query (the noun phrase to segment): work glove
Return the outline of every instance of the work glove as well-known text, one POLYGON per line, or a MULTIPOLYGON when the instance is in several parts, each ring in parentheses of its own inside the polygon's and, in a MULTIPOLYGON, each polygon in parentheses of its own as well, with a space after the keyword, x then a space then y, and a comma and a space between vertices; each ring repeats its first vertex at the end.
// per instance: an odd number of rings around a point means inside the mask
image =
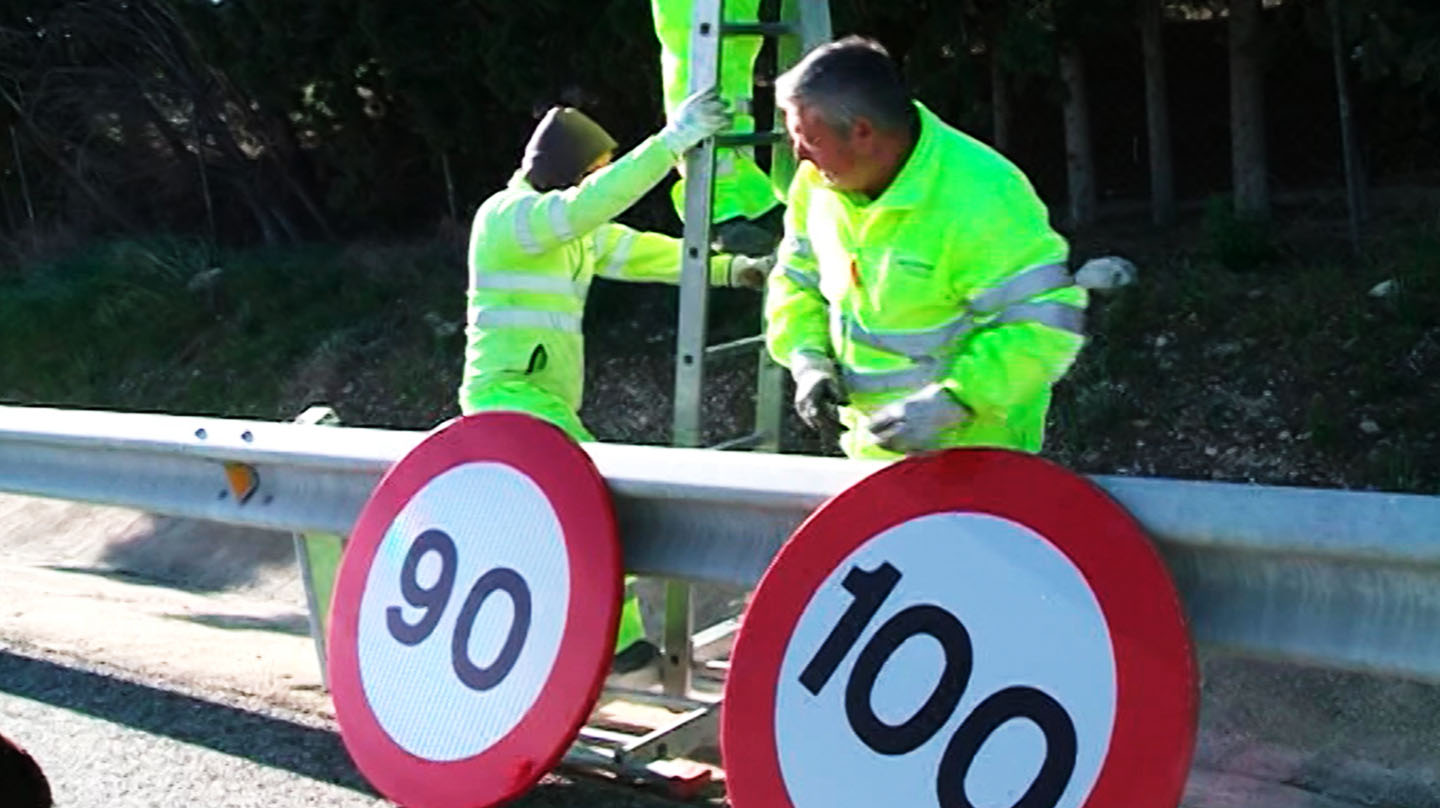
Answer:
POLYGON ((937 447, 937 440, 942 433, 971 419, 971 411, 957 400, 948 389, 939 384, 931 384, 911 396, 886 406, 869 420, 868 428, 883 449, 907 454, 937 447))
POLYGON ((712 88, 691 95, 682 101, 669 116, 667 124, 658 135, 672 153, 678 157, 708 137, 728 127, 731 121, 731 114, 728 104, 721 100, 716 90, 712 88))
POLYGON ((1107 256, 1088 260, 1075 274, 1076 285, 1095 291, 1109 291, 1133 284, 1138 280, 1138 270, 1133 263, 1118 256, 1107 256))
POLYGON ((733 255, 730 260, 728 276, 728 286, 735 288, 742 288, 760 290, 764 288, 770 272, 774 266, 776 258, 772 255, 760 257, 751 257, 743 255, 733 255))
POLYGON ((836 435, 841 429, 838 411, 839 406, 847 403, 840 386, 833 361, 826 358, 807 357, 803 355, 793 364, 792 375, 796 387, 794 405, 796 413, 807 426, 827 436, 836 435))
POLYGON ((774 252, 780 240, 781 234, 742 217, 735 217, 714 225, 712 248, 717 252, 755 256, 762 256, 774 252))

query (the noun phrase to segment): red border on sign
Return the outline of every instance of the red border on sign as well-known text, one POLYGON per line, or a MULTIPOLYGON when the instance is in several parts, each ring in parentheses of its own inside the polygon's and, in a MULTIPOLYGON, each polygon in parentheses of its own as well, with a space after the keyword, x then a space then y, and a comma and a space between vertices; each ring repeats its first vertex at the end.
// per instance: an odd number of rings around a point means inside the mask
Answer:
POLYGON ((927 514, 958 511, 990 514, 1028 527, 1047 539, 1078 568, 1097 599, 1110 633, 1116 666, 1116 714, 1110 746, 1084 808, 1175 808, 1182 796, 1194 747, 1198 694, 1193 646, 1174 584, 1157 552, 1133 517, 1090 481, 1038 457, 1004 450, 956 449, 906 460, 880 470, 828 501, 798 528, 771 563, 752 598, 734 646, 726 685, 721 738, 730 801, 737 808, 794 808, 780 770, 775 733, 775 709, 781 663, 797 623, 822 582, 857 548, 887 529, 927 514))
POLYGON ((559 762, 593 708, 609 670, 618 623, 622 565, 616 519, 607 486, 587 454, 558 428, 524 414, 488 411, 454 420, 432 433, 388 471, 361 512, 342 559, 334 593, 329 634, 330 683, 343 740, 362 773, 384 796, 411 808, 451 808, 491 806, 521 795, 559 762), (358 614, 369 570, 381 540, 404 506, 431 480, 455 466, 488 460, 505 464, 530 477, 550 501, 566 542, 570 577, 568 611, 556 661, 532 708, 507 735, 479 755, 452 762, 429 761, 407 752, 385 733, 365 698, 358 663, 358 614))

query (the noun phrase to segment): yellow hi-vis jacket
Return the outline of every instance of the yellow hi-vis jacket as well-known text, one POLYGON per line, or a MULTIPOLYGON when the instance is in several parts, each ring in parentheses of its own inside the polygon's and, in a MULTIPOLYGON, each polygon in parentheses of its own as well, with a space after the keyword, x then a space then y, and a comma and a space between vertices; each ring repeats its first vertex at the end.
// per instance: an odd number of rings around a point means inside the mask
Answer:
MULTIPOLYGON (((609 221, 634 204, 672 168, 674 157, 658 137, 651 137, 608 167, 594 173, 574 187, 539 194, 518 173, 503 190, 488 198, 476 212, 470 237, 467 342, 460 396, 461 412, 504 408, 524 411, 551 421, 578 440, 590 439, 575 415, 582 401, 584 374, 582 318, 589 287, 595 275, 619 280, 679 282, 681 241, 665 235, 638 231, 609 221)), ((711 261, 711 284, 726 284, 730 255, 715 255, 711 261)))
POLYGON ((1066 267, 1068 246, 1049 225, 1047 211, 1020 170, 991 148, 953 128, 917 102, 921 131, 911 154, 891 185, 874 201, 831 189, 810 162, 799 167, 790 192, 785 235, 769 282, 766 306, 768 348, 777 361, 790 367, 803 356, 835 361, 849 404, 840 413, 847 430, 840 443, 847 456, 896 457, 878 446, 865 424, 879 408, 939 382, 974 413, 970 421, 941 435, 934 448, 982 444, 1036 452, 1041 448, 1051 386, 1069 369, 1083 344, 1084 289, 1074 285, 1066 267))
MULTIPOLYGON (((780 199, 767 174, 754 161, 752 148, 726 148, 717 149, 712 221, 720 222, 739 216, 754 220, 779 204, 780 199)), ((693 26, 694 0, 651 0, 652 17, 661 48, 661 65, 664 105, 668 114, 688 96, 690 49, 693 26)), ((733 132, 754 132, 754 118, 750 107, 754 91, 754 65, 764 43, 761 36, 727 36, 721 43, 719 86, 721 97, 730 103, 734 112, 733 132)), ((724 4, 724 19, 728 22, 756 22, 761 0, 727 0, 724 4)), ((683 181, 672 186, 671 193, 677 213, 683 217, 683 181)))

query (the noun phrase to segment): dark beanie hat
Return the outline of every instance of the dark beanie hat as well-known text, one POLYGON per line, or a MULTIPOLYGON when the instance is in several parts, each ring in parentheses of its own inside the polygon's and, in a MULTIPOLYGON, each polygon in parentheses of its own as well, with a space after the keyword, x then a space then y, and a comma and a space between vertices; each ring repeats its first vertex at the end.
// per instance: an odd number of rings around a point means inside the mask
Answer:
POLYGON ((578 110, 567 107, 552 107, 538 125, 527 144, 522 165, 523 174, 532 187, 539 191, 545 191, 572 186, 579 182, 587 168, 603 155, 616 149, 618 144, 601 126, 578 110))

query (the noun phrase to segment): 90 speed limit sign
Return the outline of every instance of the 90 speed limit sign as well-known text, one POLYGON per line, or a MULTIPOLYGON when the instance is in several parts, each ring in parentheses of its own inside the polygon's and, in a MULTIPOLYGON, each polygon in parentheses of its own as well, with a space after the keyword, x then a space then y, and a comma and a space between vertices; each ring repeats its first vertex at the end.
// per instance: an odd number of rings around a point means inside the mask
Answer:
POLYGON ((963 449, 907 460, 881 470, 825 504, 794 533, 761 579, 733 650, 722 718, 722 744, 730 797, 736 808, 828 808, 893 805, 909 808, 1175 808, 1181 798, 1194 742, 1197 697, 1193 650, 1176 591, 1156 552, 1133 519, 1091 483, 1044 460, 1008 451, 963 449))
POLYGON ((455 420, 428 436, 387 473, 363 509, 346 548, 337 577, 329 638, 331 687, 344 743, 363 774, 387 797, 409 808, 490 807, 523 793, 557 763, 593 707, 608 669, 617 626, 622 579, 614 510, 606 486, 585 452, 554 426, 518 413, 482 413, 455 420))

